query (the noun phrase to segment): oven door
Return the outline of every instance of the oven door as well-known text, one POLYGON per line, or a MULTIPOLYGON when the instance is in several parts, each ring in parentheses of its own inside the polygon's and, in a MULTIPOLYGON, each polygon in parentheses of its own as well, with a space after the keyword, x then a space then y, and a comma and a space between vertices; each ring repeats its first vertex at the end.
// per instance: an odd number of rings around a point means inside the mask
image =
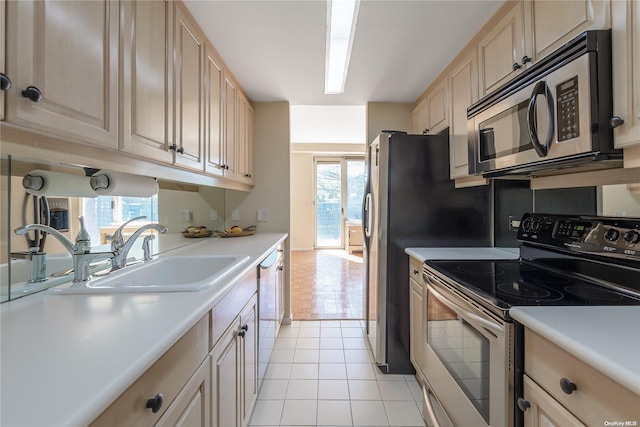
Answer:
POLYGON ((590 98, 589 54, 585 54, 541 78, 518 90, 503 100, 470 118, 470 135, 472 154, 476 172, 484 173, 518 168, 537 163, 549 163, 556 159, 567 158, 593 152, 592 143, 590 98))
POLYGON ((425 352, 425 375, 429 382, 427 393, 432 393, 435 399, 425 398, 425 415, 434 426, 451 424, 459 427, 508 426, 513 424, 512 383, 510 337, 512 325, 498 319, 469 302, 466 297, 453 289, 431 273, 424 273, 427 284, 427 326, 425 352), (438 401, 447 417, 439 419, 433 403, 438 401))

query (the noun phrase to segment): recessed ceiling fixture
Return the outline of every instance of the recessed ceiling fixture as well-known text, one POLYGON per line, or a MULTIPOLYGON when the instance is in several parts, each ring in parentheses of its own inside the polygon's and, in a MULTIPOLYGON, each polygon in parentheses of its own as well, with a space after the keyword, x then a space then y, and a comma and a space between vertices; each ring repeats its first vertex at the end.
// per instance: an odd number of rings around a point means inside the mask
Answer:
POLYGON ((327 0, 327 40, 325 74, 325 94, 339 94, 343 93, 349 64, 349 60, 354 37, 360 0, 327 0))

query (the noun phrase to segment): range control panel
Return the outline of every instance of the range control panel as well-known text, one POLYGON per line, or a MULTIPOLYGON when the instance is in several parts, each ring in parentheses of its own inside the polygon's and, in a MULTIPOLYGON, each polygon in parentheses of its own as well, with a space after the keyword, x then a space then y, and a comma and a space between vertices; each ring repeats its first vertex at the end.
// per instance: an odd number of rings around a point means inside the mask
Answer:
POLYGON ((640 260, 640 218, 616 218, 610 217, 566 216, 546 214, 528 213, 523 216, 518 232, 518 240, 573 251, 597 254, 603 256, 614 256, 640 260))

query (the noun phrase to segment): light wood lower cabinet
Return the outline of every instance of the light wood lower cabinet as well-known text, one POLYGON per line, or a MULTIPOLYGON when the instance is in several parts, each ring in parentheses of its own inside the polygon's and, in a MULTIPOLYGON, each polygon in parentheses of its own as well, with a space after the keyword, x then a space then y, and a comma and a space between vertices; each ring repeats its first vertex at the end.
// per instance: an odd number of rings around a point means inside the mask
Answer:
POLYGON ((418 375, 421 379, 425 378, 423 366, 423 347, 425 334, 424 329, 426 325, 424 317, 424 304, 422 278, 422 264, 417 260, 410 257, 409 269, 410 303, 410 359, 418 375))
POLYGON ((257 321, 256 312, 257 295, 254 295, 242 312, 232 323, 213 348, 210 354, 211 364, 211 390, 212 426, 223 427, 240 427, 248 424, 257 397, 258 385, 257 321))
POLYGON ((201 365, 171 405, 160 419, 155 425, 155 427, 170 427, 174 426, 197 427, 210 427, 210 365, 208 357, 201 365))
POLYGON ((525 411, 525 427, 542 426, 546 427, 555 426, 560 427, 577 425, 602 426, 612 421, 633 421, 640 422, 640 396, 589 365, 550 341, 529 329, 525 329, 525 380, 529 382, 528 390, 526 382, 524 399, 530 405, 525 411), (544 390, 544 394, 538 392, 535 385, 544 390), (549 423, 540 423, 548 418, 549 423))
MULTIPOLYGON (((166 413, 171 413, 166 420, 173 419, 176 413, 180 414, 176 419, 180 420, 182 415, 186 415, 197 408, 186 408, 192 401, 197 404, 197 391, 192 392, 180 390, 188 390, 194 373, 202 375, 201 369, 208 371, 207 367, 198 369, 208 354, 209 332, 209 316, 206 315, 160 358, 91 424, 92 427, 103 426, 107 427, 118 426, 147 426, 154 425, 166 413), (156 413, 148 405, 149 401, 155 399, 158 405, 156 413)), ((209 401, 207 400, 197 410, 202 412, 202 417, 208 417, 209 401)), ((200 384, 202 380, 194 379, 195 383, 200 384)), ((201 385, 196 385, 199 390, 201 385)), ((202 392, 207 393, 203 388, 202 392)))

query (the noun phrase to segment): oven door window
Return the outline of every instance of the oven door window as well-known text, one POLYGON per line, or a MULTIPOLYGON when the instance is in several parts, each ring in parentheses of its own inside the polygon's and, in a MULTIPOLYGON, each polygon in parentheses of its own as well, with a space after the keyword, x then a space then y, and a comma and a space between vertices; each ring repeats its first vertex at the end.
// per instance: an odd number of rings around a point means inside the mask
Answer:
POLYGON ((529 136, 527 119, 529 99, 528 99, 480 123, 478 128, 479 136, 479 153, 480 161, 485 161, 502 157, 516 153, 534 149, 529 136))
POLYGON ((490 399, 490 341, 470 324, 464 320, 454 311, 442 303, 442 302, 429 291, 428 295, 427 334, 427 343, 443 364, 470 401, 489 425, 490 399))

